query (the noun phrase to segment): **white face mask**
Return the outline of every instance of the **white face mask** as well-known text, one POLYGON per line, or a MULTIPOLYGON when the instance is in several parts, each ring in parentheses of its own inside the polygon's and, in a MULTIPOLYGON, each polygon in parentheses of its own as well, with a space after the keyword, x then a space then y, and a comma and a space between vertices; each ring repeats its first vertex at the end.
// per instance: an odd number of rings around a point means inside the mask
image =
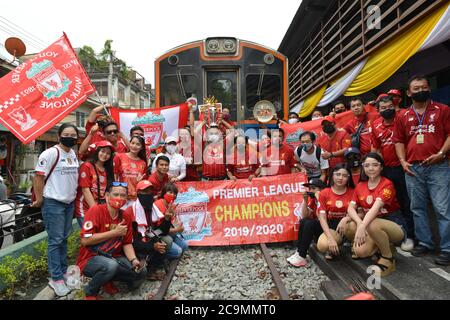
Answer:
POLYGON ((166 151, 170 154, 174 154, 176 152, 177 148, 177 146, 175 145, 169 145, 167 146, 166 147, 166 151))
POLYGON ((311 118, 311 120, 315 120, 323 118, 322 116, 315 116, 311 118))
POLYGON ((298 123, 298 119, 292 118, 290 119, 288 119, 288 123, 291 124, 293 124, 298 123))
POLYGON ((215 134, 210 134, 208 137, 208 142, 213 143, 217 143, 219 141, 220 137, 219 135, 215 134))

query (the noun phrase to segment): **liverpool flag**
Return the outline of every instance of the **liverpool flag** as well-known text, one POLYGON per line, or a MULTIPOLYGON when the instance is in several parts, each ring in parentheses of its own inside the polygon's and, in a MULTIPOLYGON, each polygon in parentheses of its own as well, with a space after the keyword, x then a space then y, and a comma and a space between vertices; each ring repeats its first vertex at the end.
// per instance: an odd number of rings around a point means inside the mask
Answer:
POLYGON ((77 57, 65 33, 61 38, 44 50, 20 65, 0 80, 0 122, 9 129, 23 143, 28 143, 48 130, 63 119, 67 115, 84 102, 95 89, 77 57))

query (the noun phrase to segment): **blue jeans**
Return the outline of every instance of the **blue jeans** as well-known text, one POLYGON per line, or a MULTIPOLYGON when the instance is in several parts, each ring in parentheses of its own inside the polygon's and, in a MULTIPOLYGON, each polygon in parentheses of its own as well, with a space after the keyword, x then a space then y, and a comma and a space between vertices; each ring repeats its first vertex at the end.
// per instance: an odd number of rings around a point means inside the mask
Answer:
POLYGON ((145 268, 138 273, 132 270, 132 266, 126 257, 119 257, 114 259, 98 255, 89 259, 83 271, 83 274, 92 279, 84 289, 86 296, 94 296, 98 295, 100 288, 106 283, 114 280, 117 281, 121 281, 126 282, 130 289, 135 289, 136 287, 145 276, 146 272, 145 268))
POLYGON ((188 245, 186 241, 182 238, 180 234, 174 234, 176 235, 171 235, 173 242, 171 247, 165 256, 169 259, 174 259, 179 258, 182 254, 182 253, 188 249, 188 245))
POLYGON ((420 245, 424 246, 430 249, 434 247, 431 231, 427 214, 428 197, 430 197, 434 210, 437 215, 437 219, 441 241, 440 246, 440 250, 446 252, 450 252, 450 168, 447 160, 439 164, 428 166, 421 166, 418 164, 414 164, 411 169, 415 176, 406 175, 406 181, 409 197, 411 201, 411 210, 413 213, 415 228, 415 235, 420 245))
POLYGON ((42 215, 44 220, 45 228, 48 234, 48 267, 52 280, 56 281, 64 279, 64 275, 67 271, 68 266, 67 259, 67 240, 71 233, 72 229, 72 223, 74 208, 74 202, 68 204, 52 199, 44 198, 42 209, 42 215))

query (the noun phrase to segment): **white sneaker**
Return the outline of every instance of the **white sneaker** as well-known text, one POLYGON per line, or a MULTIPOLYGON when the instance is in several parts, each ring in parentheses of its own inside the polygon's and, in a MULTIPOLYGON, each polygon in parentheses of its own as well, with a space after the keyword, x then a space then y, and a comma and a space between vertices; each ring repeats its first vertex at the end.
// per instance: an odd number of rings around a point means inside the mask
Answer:
POLYGON ((56 295, 61 297, 64 296, 65 296, 70 293, 71 290, 68 288, 64 282, 64 280, 60 280, 56 281, 50 280, 49 282, 49 286, 54 290, 56 295))
POLYGON ((412 239, 408 238, 406 240, 401 243, 401 249, 404 251, 409 252, 413 250, 414 246, 414 241, 412 239))
POLYGON ((295 254, 294 254, 288 258, 287 259, 288 262, 292 265, 296 267, 303 267, 307 265, 307 260, 299 255, 298 251, 296 251, 295 254))

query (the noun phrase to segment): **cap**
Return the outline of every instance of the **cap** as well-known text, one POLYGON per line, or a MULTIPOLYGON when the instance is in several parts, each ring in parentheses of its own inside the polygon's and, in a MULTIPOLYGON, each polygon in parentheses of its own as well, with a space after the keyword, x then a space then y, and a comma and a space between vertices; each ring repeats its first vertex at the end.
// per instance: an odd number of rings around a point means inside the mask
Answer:
POLYGON ((153 186, 151 182, 147 180, 141 180, 141 181, 137 183, 136 187, 136 191, 138 192, 147 188, 153 186))
POLYGON ((323 123, 323 122, 327 121, 333 123, 335 123, 335 118, 331 116, 327 116, 325 117, 324 117, 321 123, 322 125, 323 123))
POLYGON ((381 100, 382 98, 389 97, 389 95, 384 93, 383 93, 379 95, 376 100, 377 102, 381 100))
POLYGON ((88 154, 92 154, 93 153, 99 148, 107 147, 111 148, 111 151, 114 152, 115 150, 114 146, 108 141, 104 140, 103 140, 101 141, 100 141, 90 144, 87 151, 88 151, 88 154))
POLYGON ((177 139, 176 138, 172 136, 168 136, 165 140, 165 144, 167 144, 171 142, 173 142, 177 143, 177 139))
POLYGON ((402 95, 400 91, 396 89, 392 89, 390 90, 389 90, 387 94, 390 95, 396 95, 401 97, 402 95))
POLYGON ((354 147, 351 147, 347 149, 344 153, 344 157, 346 157, 351 154, 360 154, 360 150, 358 148, 354 147))
POLYGON ((309 182, 304 184, 304 186, 308 187, 310 186, 314 186, 323 189, 327 187, 327 186, 322 180, 315 178, 317 179, 313 179, 309 180, 309 182))

